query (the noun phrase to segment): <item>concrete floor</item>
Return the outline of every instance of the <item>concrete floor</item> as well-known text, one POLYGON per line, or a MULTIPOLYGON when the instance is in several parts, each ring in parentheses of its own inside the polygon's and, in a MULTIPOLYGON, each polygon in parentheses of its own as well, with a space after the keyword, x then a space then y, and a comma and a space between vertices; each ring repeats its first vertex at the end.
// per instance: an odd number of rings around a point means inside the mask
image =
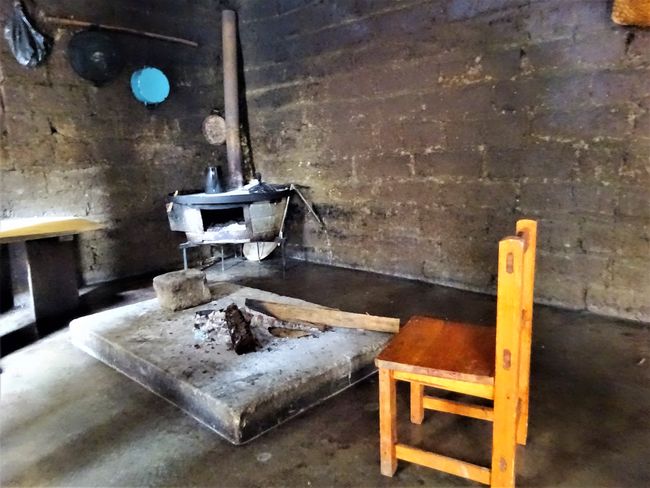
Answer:
MULTIPOLYGON (((223 486, 467 486, 473 483, 403 462, 393 480, 379 475, 376 376, 365 381, 245 446, 233 446, 154 394, 74 348, 69 342, 66 329, 2 358, 0 482, 1 486, 87 486, 200 485, 223 486)), ((528 446, 519 450, 517 478, 518 486, 650 486, 650 327, 588 314, 537 306, 535 311, 530 436, 528 446)), ((407 316, 418 313, 491 324, 495 305, 491 297, 411 281, 290 261, 285 279, 275 263, 240 263, 221 274, 219 269, 209 271, 211 279, 223 279, 352 311, 407 316)), ((489 423, 429 411, 421 428, 408 424, 407 388, 399 387, 399 434, 405 441, 477 463, 489 462, 489 423)), ((145 280, 89 289, 83 300, 90 311, 152 297, 145 280)))

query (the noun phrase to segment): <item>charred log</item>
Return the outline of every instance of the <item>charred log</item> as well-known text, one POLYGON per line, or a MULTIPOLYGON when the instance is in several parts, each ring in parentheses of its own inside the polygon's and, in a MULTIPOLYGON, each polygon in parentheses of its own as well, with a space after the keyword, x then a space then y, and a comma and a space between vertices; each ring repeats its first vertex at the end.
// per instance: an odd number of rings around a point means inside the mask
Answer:
POLYGON ((258 343, 250 328, 250 317, 246 317, 238 307, 233 303, 224 310, 225 319, 234 351, 239 355, 257 351, 258 343))

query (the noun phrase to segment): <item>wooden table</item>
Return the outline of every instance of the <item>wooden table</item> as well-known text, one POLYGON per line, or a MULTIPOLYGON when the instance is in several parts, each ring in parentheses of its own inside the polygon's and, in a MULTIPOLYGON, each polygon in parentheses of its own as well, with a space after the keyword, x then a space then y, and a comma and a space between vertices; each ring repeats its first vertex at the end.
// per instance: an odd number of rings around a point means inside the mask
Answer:
MULTIPOLYGON (((58 318, 68 315, 77 308, 79 299, 76 254, 74 244, 74 235, 84 232, 97 230, 103 227, 99 224, 88 219, 69 217, 43 217, 0 220, 0 245, 5 248, 9 245, 24 243, 26 258, 26 271, 36 319, 37 323, 50 319, 58 318)), ((2 274, 0 286, 5 291, 1 300, 12 300, 11 275, 8 271, 8 260, 3 258, 2 274), (5 296, 8 289, 9 297, 5 296)))

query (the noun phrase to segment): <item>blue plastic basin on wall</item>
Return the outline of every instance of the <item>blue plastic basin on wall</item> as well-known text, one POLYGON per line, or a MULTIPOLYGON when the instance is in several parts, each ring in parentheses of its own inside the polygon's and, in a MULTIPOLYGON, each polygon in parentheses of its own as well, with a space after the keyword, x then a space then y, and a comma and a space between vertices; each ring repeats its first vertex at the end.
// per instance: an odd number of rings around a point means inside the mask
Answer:
POLYGON ((131 89, 136 99, 145 104, 155 104, 160 103, 168 97, 170 90, 170 86, 167 76, 160 70, 153 67, 145 67, 134 72, 131 77, 131 89))

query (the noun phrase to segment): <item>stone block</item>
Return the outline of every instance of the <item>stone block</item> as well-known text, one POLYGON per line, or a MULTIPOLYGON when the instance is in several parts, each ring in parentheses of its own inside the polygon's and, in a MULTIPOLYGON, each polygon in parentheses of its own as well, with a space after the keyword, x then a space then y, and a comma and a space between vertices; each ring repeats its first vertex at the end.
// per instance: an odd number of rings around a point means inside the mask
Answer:
MULTIPOLYGON (((460 87, 452 86, 437 90, 433 94, 424 96, 426 103, 441 117, 445 120, 472 120, 486 118, 486 114, 493 113, 494 88, 491 83, 480 83, 460 87)), ((470 61, 473 63, 475 58, 470 61)))
POLYGON ((440 283, 456 286, 460 284, 485 291, 490 291, 495 282, 497 266, 498 246, 497 242, 488 243, 481 240, 470 239, 471 235, 468 231, 464 239, 447 239, 440 242, 439 257, 439 262, 435 263, 431 259, 427 259, 424 268, 424 273, 428 278, 440 283))
POLYGON ((585 36, 575 41, 572 51, 578 64, 583 66, 598 67, 613 67, 621 64, 625 61, 626 48, 626 35, 625 31, 621 29, 608 31, 607 36, 600 32, 585 36))
POLYGON ((589 147, 579 149, 574 152, 577 162, 576 173, 576 177, 580 182, 589 183, 615 183, 621 178, 621 170, 624 160, 628 158, 628 151, 626 143, 605 143, 603 144, 590 144, 589 147))
MULTIPOLYGON (((245 443, 331 397, 374 372, 373 359, 390 338, 390 334, 339 328, 324 332, 315 331, 308 336, 297 339, 279 339, 269 334, 263 322, 253 328, 254 335, 266 346, 256 352, 238 355, 230 348, 230 340, 217 331, 207 337, 193 327, 196 309, 173 312, 160 308, 154 299, 75 319, 70 325, 70 333, 73 344, 174 404, 233 444, 245 443)), ((251 298, 306 306, 313 305, 300 300, 223 282, 215 286, 215 300, 200 309, 219 310, 233 303, 242 308, 246 299, 251 298)))
POLYGON ((650 198, 648 198, 648 191, 647 187, 626 187, 619 197, 619 207, 618 207, 620 214, 629 217, 635 217, 643 219, 646 222, 650 220, 650 198))
POLYGON ((590 283, 587 295, 587 308, 594 312, 623 317, 633 320, 646 321, 650 318, 650 306, 648 299, 650 292, 650 267, 644 257, 630 259, 625 256, 614 259, 610 267, 609 272, 611 279, 605 283, 594 281, 590 283))
POLYGON ((485 154, 485 169, 487 177, 501 179, 533 178, 537 180, 546 179, 565 181, 570 180, 575 171, 576 159, 572 146, 562 144, 531 142, 524 148, 510 148, 488 147, 485 154))
POLYGON ((596 107, 569 112, 555 111, 543 113, 533 119, 532 124, 532 133, 540 137, 559 138, 563 139, 570 138, 576 139, 591 138, 619 139, 631 133, 632 127, 629 121, 630 110, 623 106, 614 107, 606 106, 604 107, 596 107))
POLYGON ((585 299, 589 283, 602 283, 606 276, 607 258, 573 253, 549 253, 539 248, 537 256, 535 294, 536 298, 552 304, 578 309, 584 309, 586 305, 585 299))
POLYGON ((640 62, 646 62, 650 60, 650 32, 644 29, 636 29, 634 37, 628 48, 628 54, 640 62))
POLYGON ((434 242, 453 241, 461 241, 465 239, 476 240, 482 240, 488 233, 491 222, 490 221, 491 211, 487 209, 472 209, 472 210, 453 208, 438 208, 420 212, 420 221, 421 235, 434 242))
POLYGON ((425 153, 416 153, 414 156, 414 169, 417 176, 429 177, 462 176, 477 179, 481 176, 481 162, 482 156, 480 152, 475 150, 445 151, 425 153))
POLYGON ((385 148, 388 152, 400 147, 392 144, 388 146, 384 144, 380 144, 378 136, 371 128, 366 128, 344 127, 340 126, 339 130, 333 131, 329 138, 331 143, 331 147, 335 150, 337 155, 342 156, 350 156, 363 153, 368 153, 377 149, 377 147, 385 148))
POLYGON ((539 4, 535 3, 527 16, 522 19, 524 30, 528 33, 532 42, 537 43, 555 39, 570 38, 574 31, 574 27, 571 23, 567 22, 567 6, 556 4, 539 4))
POLYGON ((537 102, 530 107, 538 110, 542 108, 557 111, 568 111, 574 108, 587 107, 599 102, 591 90, 593 81, 591 73, 574 72, 568 73, 550 73, 537 81, 543 86, 544 91, 536 95, 532 94, 532 100, 537 102))
POLYGON ((640 115, 635 118, 634 129, 634 133, 636 136, 646 140, 650 140, 650 113, 647 109, 643 114, 640 115))
POLYGON ((433 258, 436 254, 435 247, 428 241, 419 239, 404 231, 400 238, 378 235, 370 243, 365 239, 359 239, 349 243, 344 252, 346 257, 353 257, 359 260, 362 268, 396 276, 422 278, 422 266, 426 255, 433 258), (360 246, 365 246, 361 253, 360 246))
POLYGON ((574 206, 573 210, 588 215, 606 215, 610 216, 615 214, 618 201, 618 192, 616 188, 610 185, 602 184, 590 184, 574 183, 572 191, 574 198, 574 206))
POLYGON ((6 125, 7 136, 12 146, 15 145, 20 146, 22 145, 33 144, 37 141, 45 139, 52 134, 51 127, 46 116, 38 113, 14 113, 10 112, 6 114, 4 121, 6 125))
POLYGON ((411 171, 412 163, 410 154, 403 154, 397 151, 385 153, 372 153, 367 156, 362 155, 354 158, 354 163, 357 170, 356 173, 359 178, 371 180, 376 179, 403 177, 407 177, 411 176, 411 171))
POLYGON ((590 74, 591 81, 588 94, 590 100, 596 103, 613 105, 623 103, 628 103, 633 100, 637 100, 643 97, 647 94, 647 82, 642 78, 638 76, 638 72, 632 71, 617 71, 603 70, 590 74))
POLYGON ((648 292, 638 292, 628 286, 620 288, 603 285, 596 282, 589 284, 586 296, 586 309, 594 313, 618 317, 641 322, 647 322, 650 318, 650 306, 647 298, 648 292))
POLYGON ((207 302, 211 300, 211 295, 208 287, 205 273, 201 271, 192 269, 172 272, 157 276, 153 280, 153 286, 159 303, 163 308, 174 311, 193 307, 207 302))
POLYGON ((620 169, 621 182, 629 184, 650 187, 650 145, 639 144, 623 153, 623 159, 620 169))
POLYGON ((589 253, 622 256, 629 258, 641 258, 650 256, 650 223, 638 222, 622 222, 617 219, 599 219, 589 218, 584 221, 580 227, 582 247, 589 253))
MULTIPOLYGON (((435 121, 418 121, 416 122, 402 122, 391 128, 384 128, 386 129, 396 131, 397 139, 396 146, 392 149, 402 149, 408 152, 416 152, 443 146, 445 142, 445 136, 442 123, 435 121)), ((384 145, 384 141, 382 136, 382 147, 389 148, 384 145)), ((386 130, 382 133, 388 132, 386 130)))
POLYGON ((437 206, 471 209, 478 209, 488 208, 497 210, 501 212, 509 212, 515 207, 517 200, 517 186, 511 182, 506 182, 484 180, 480 181, 449 181, 430 187, 430 198, 437 206))
POLYGON ((558 218, 542 218, 538 220, 538 240, 537 247, 549 253, 573 253, 580 252, 584 245, 584 235, 583 230, 580 224, 580 218, 569 216, 561 216, 558 218))
MULTIPOLYGON (((373 70, 370 75, 374 80, 373 90, 378 94, 385 95, 407 91, 414 92, 434 90, 437 87, 439 74, 437 62, 429 62, 425 59, 420 58, 410 61, 406 60, 394 65, 373 70)), ((369 93, 362 93, 363 96, 369 93)))
POLYGON ((27 144, 15 144, 11 140, 7 146, 7 152, 6 164, 12 166, 16 169, 20 169, 27 170, 39 168, 40 169, 51 168, 53 163, 53 154, 54 140, 49 135, 42 138, 34 138, 27 144))
POLYGON ((542 105, 550 90, 548 86, 548 81, 544 78, 537 77, 533 78, 525 78, 514 81, 510 80, 505 81, 500 81, 494 85, 494 94, 495 108, 500 111, 511 112, 531 107, 536 107, 542 105))
POLYGON ((444 148, 449 151, 470 150, 478 150, 481 146, 485 145, 485 137, 483 131, 483 124, 477 121, 469 121, 455 120, 444 123, 444 148))
POLYGON ((509 113, 501 114, 481 120, 482 125, 481 130, 485 143, 499 147, 514 148, 523 147, 529 144, 529 140, 527 137, 530 133, 530 123, 527 117, 523 114, 509 113))

